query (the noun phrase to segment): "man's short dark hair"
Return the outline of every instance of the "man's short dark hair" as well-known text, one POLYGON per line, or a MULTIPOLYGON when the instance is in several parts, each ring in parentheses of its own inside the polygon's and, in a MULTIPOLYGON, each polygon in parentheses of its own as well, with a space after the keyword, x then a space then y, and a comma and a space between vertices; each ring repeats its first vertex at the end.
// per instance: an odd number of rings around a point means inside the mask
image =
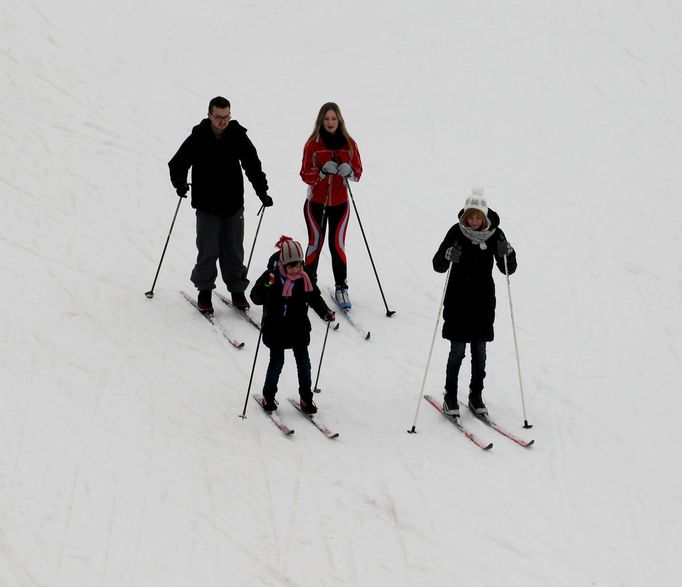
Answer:
POLYGON ((230 108, 230 101, 225 98, 221 96, 217 96, 209 102, 208 113, 211 114, 214 108, 230 108))

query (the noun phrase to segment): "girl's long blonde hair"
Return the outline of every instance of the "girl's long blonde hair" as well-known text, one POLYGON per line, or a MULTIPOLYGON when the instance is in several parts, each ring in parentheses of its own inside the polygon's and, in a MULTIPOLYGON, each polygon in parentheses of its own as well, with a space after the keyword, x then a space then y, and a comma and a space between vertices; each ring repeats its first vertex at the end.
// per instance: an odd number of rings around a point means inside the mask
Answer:
POLYGON ((313 140, 318 138, 322 127, 325 115, 330 109, 336 114, 338 121, 338 126, 337 130, 345 139, 349 147, 351 158, 353 155, 353 140, 346 128, 345 121, 337 104, 333 102, 327 102, 321 106, 315 122, 314 128, 307 141, 313 140))

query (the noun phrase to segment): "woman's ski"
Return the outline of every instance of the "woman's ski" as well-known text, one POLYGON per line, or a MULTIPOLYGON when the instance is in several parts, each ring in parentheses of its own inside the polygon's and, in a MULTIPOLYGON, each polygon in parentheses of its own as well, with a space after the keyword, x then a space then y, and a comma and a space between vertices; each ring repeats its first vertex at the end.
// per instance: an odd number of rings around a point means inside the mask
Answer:
POLYGON ((296 399, 289 397, 288 400, 297 410, 301 414, 309 421, 328 438, 334 439, 339 437, 339 433, 329 430, 325 425, 320 423, 311 415, 304 412, 301 408, 299 403, 296 399))
MULTIPOLYGON (((534 440, 525 440, 518 437, 503 428, 488 417, 477 415, 472 410, 472 414, 479 420, 499 433, 523 447, 529 447, 534 444, 534 440)), ((463 408, 469 409, 468 406, 461 401, 458 401, 463 408)))
POLYGON ((341 308, 335 298, 334 292, 331 288, 327 288, 327 290, 331 299, 334 303, 338 311, 353 328, 360 333, 362 337, 366 340, 370 340, 370 332, 365 330, 357 323, 353 319, 348 308, 341 308))
POLYGON ((424 398, 447 419, 457 427, 466 437, 483 450, 488 450, 494 446, 492 442, 486 444, 475 437, 474 434, 463 426, 459 418, 448 415, 443 412, 441 404, 435 400, 431 395, 424 395, 424 398))
POLYGON ((265 410, 263 406, 264 399, 262 395, 257 394, 253 394, 252 397, 259 405, 261 408, 270 419, 279 429, 284 435, 288 436, 293 435, 295 431, 287 426, 281 419, 279 415, 274 411, 270 412, 265 410))

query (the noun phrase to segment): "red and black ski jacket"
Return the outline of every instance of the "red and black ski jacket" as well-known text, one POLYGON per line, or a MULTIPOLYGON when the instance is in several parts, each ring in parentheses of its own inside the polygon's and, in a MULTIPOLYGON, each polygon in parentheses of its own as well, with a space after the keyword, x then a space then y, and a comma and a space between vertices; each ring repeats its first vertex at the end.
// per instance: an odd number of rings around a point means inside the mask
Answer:
POLYGON ((319 136, 308 141, 304 148, 300 176, 308 186, 308 199, 315 203, 331 206, 346 203, 349 199, 348 191, 343 178, 337 175, 321 175, 321 168, 326 162, 333 160, 339 164, 344 163, 349 163, 354 173, 347 179, 351 181, 358 181, 363 173, 362 164, 357 144, 351 138, 351 144, 337 149, 330 149, 319 136))

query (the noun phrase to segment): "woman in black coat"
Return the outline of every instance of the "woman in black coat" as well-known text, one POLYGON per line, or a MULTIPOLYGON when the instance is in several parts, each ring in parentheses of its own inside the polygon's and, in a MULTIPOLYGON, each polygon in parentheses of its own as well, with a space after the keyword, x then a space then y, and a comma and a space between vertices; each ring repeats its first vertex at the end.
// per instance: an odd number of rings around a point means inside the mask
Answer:
POLYGON ((282 236, 276 245, 281 250, 270 258, 267 269, 256 281, 250 295, 255 305, 263 305, 262 334, 263 342, 270 350, 270 359, 263 388, 264 408, 267 412, 277 410, 275 398, 279 377, 284 364, 284 349, 293 349, 298 371, 300 404, 303 411, 309 414, 316 414, 317 408, 313 401, 310 360, 308 350, 310 339, 311 324, 308 315, 308 306, 312 307, 318 315, 326 321, 330 322, 335 320, 335 316, 325 303, 318 288, 303 269, 304 257, 301 245, 289 237, 282 236))
POLYGON ((501 272, 505 272, 504 259, 506 255, 508 275, 513 274, 517 267, 516 254, 499 227, 499 216, 493 211, 488 209, 481 190, 474 190, 459 215, 459 222, 450 228, 433 259, 433 269, 442 274, 452 267, 444 300, 444 322, 442 334, 451 344, 446 371, 445 394, 443 408, 448 415, 459 416, 457 396, 457 383, 460 367, 465 355, 466 343, 471 345, 471 379, 469 387, 469 407, 477 416, 487 416, 487 409, 482 399, 483 382, 485 377, 486 355, 486 343, 494 339, 494 324, 496 300, 492 270, 494 261, 501 272))

